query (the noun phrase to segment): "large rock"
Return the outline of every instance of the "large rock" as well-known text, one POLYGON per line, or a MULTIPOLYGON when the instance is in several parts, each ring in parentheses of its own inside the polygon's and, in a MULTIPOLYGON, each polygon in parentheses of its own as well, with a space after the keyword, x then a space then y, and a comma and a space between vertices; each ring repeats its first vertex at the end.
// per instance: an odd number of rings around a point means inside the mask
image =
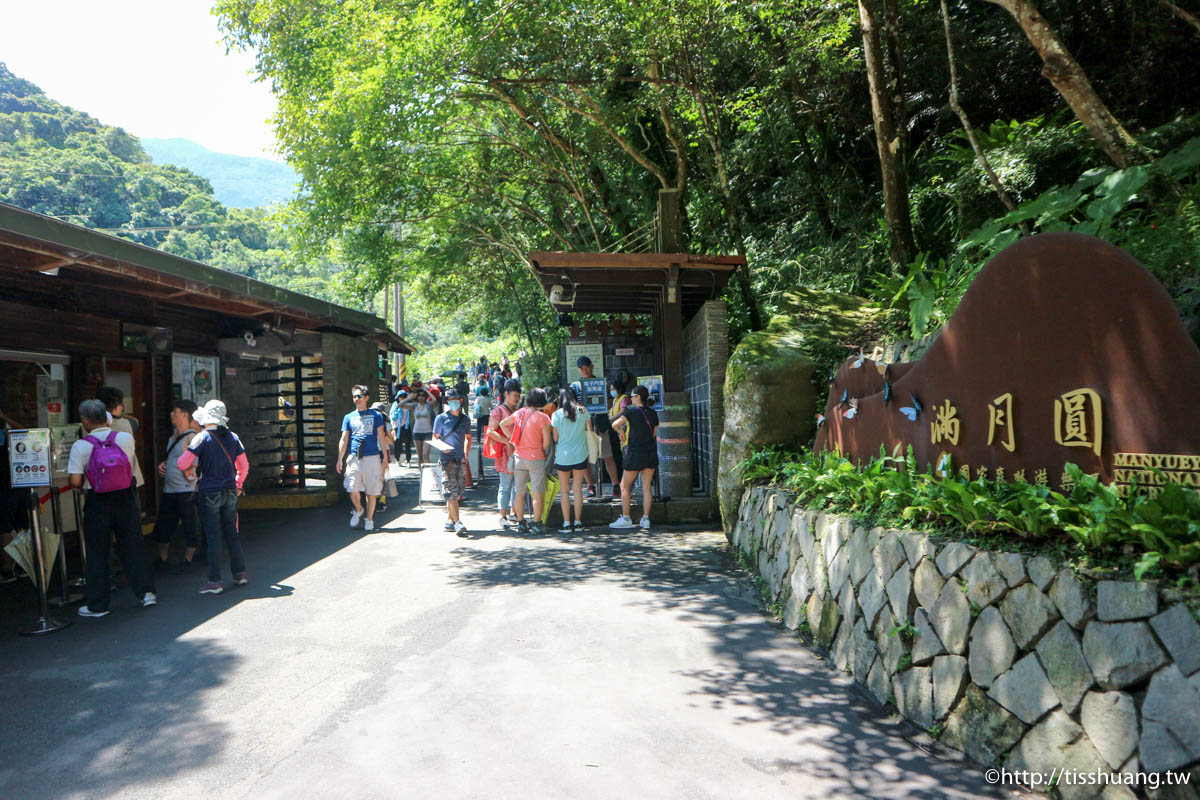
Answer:
POLYGON ((1011 752, 1005 763, 1005 767, 1010 770, 1027 770, 1038 774, 1039 788, 1046 789, 1053 774, 1064 766, 1070 746, 1082 737, 1083 731, 1062 709, 1054 711, 1030 730, 1026 734, 1011 752))
POLYGON ((1069 569, 1062 569, 1058 574, 1050 591, 1050 597, 1064 618, 1073 628, 1082 629, 1086 621, 1095 613, 1084 586, 1069 569))
POLYGON ((993 683, 988 693, 990 697, 1012 712, 1025 723, 1032 724, 1048 711, 1059 705, 1059 701, 1034 653, 1030 653, 1019 661, 1007 672, 999 676, 993 683))
POLYGON ((1067 712, 1074 715, 1086 691, 1094 684, 1093 676, 1074 631, 1066 622, 1060 620, 1037 644, 1036 651, 1051 684, 1067 712))
POLYGON ((852 586, 847 582, 843 587, 839 600, 840 613, 843 619, 854 620, 858 615, 858 606, 855 594, 852 586))
POLYGON ((1157 584, 1141 581, 1132 582, 1112 581, 1101 581, 1097 587, 1097 603, 1098 619, 1107 622, 1134 620, 1150 617, 1156 614, 1158 609, 1157 584))
POLYGON ((961 570, 961 576, 966 580, 966 593, 968 602, 980 607, 987 606, 999 599, 1007 589, 1007 584, 1004 578, 995 568, 990 553, 980 552, 961 570))
POLYGON ((1001 604, 1001 612, 1013 635, 1016 644, 1023 650, 1032 646, 1048 628, 1052 626, 1058 619, 1057 609, 1047 596, 1030 583, 1025 583, 1010 591, 1001 604))
POLYGON ((914 665, 925 665, 946 652, 944 647, 928 619, 925 610, 918 608, 914 615, 914 626, 917 632, 912 646, 911 659, 914 665))
POLYGON ((990 698, 978 687, 968 683, 964 696, 947 719, 941 741, 958 750, 965 752, 974 760, 986 766, 995 764, 1019 740, 1026 729, 1022 722, 990 698))
POLYGON ((873 625, 876 615, 886 602, 885 588, 874 566, 859 587, 858 601, 868 625, 873 625))
POLYGON ((970 607, 963 592, 955 581, 948 581, 944 586, 933 606, 930 621, 944 646, 953 654, 962 654, 966 652, 967 640, 970 623, 970 607))
POLYGON ((931 560, 936 552, 936 548, 926 535, 913 532, 900 532, 900 536, 910 568, 914 569, 928 556, 931 560))
POLYGON ((1038 556, 1029 560, 1026 566, 1026 570, 1035 586, 1044 593, 1049 588, 1055 576, 1056 571, 1052 561, 1044 556, 1038 556))
POLYGON ((1178 603, 1150 620, 1151 626, 1184 675, 1200 674, 1200 626, 1188 610, 1184 603, 1178 603))
POLYGON ((877 573, 885 584, 900 566, 906 562, 906 553, 897 531, 888 531, 882 537, 872 552, 877 573))
POLYGON ((1080 714, 1080 722, 1088 737, 1109 766, 1117 771, 1134 752, 1138 743, 1138 715, 1133 698, 1124 692, 1089 692, 1083 699, 1080 714))
POLYGON ((867 533, 865 529, 859 527, 845 546, 847 553, 848 566, 850 579, 856 588, 861 583, 873 565, 872 552, 867 543, 867 533))
POLYGON ((834 665, 841 671, 849 672, 852 664, 852 640, 853 620, 845 620, 837 629, 837 633, 832 645, 831 654, 834 665))
POLYGON ((910 616, 909 610, 912 604, 912 574, 906 564, 902 567, 897 569, 886 585, 886 592, 889 603, 895 616, 900 620, 907 620, 910 616))
POLYGON ((860 618, 853 628, 851 635, 851 655, 850 668, 856 681, 865 684, 871 667, 877 656, 877 651, 870 630, 860 618))
POLYGON ((923 729, 929 729, 933 724, 932 701, 932 680, 931 669, 926 667, 915 667, 893 677, 892 685, 897 707, 901 715, 913 722, 923 729))
POLYGON ((830 648, 840 617, 838 606, 828 594, 820 594, 815 592, 810 596, 807 608, 807 619, 814 639, 823 647, 830 648))
POLYGON ((796 532, 796 540, 799 545, 802 554, 806 562, 812 567, 816 566, 814 551, 817 541, 816 534, 814 529, 817 512, 798 509, 793 513, 792 524, 796 532))
POLYGON ((918 604, 928 610, 932 609, 946 581, 941 575, 933 561, 929 559, 923 559, 917 565, 913 573, 913 586, 918 604))
POLYGON ((1177 667, 1172 664, 1157 672, 1151 680, 1142 705, 1142 732, 1140 742, 1140 757, 1145 769, 1154 772, 1176 769, 1200 758, 1200 696, 1188 683, 1177 667))
POLYGON ((873 629, 875 642, 881 657, 883 667, 889 676, 897 671, 901 659, 908 650, 908 645, 896 630, 898 622, 887 607, 880 610, 873 629))
POLYGON ((795 630, 799 627, 801 620, 805 619, 806 603, 806 598, 801 600, 800 596, 793 591, 789 595, 784 607, 783 614, 783 622, 786 628, 790 630, 795 630))
POLYGON ((1167 662, 1166 656, 1156 642, 1147 624, 1142 622, 1108 623, 1093 621, 1086 628, 1083 638, 1083 651, 1097 683, 1105 689, 1120 689, 1138 682, 1167 662))
POLYGON ((983 610, 972 626, 968 659, 971 678, 974 683, 984 688, 989 688, 997 677, 1010 669, 1017 654, 1017 648, 1001 613, 990 606, 983 610))
POLYGON ((1015 553, 997 553, 992 556, 993 562, 996 568, 1004 578, 1010 588, 1018 586, 1028 580, 1025 568, 1025 557, 1015 553))
POLYGON ((790 585, 792 597, 797 599, 799 606, 804 606, 813 589, 812 574, 805 559, 798 557, 792 570, 790 578, 790 585))
POLYGON ((727 537, 732 534, 743 490, 735 467, 757 449, 772 444, 785 445, 807 441, 812 435, 817 411, 816 390, 812 381, 815 364, 806 351, 806 336, 791 324, 791 315, 773 318, 767 329, 746 334, 728 359, 724 388, 725 425, 720 445, 717 475, 717 489, 722 519, 727 537))
POLYGON ((890 691, 890 684, 887 672, 880 658, 876 658, 868 674, 866 685, 872 695, 881 706, 886 705, 890 691))
POLYGON ((965 657, 953 655, 946 655, 935 658, 932 666, 933 686, 933 710, 935 719, 943 720, 950 712, 958 701, 962 689, 965 683, 967 663, 965 657))
POLYGON ((936 557, 936 564, 943 577, 949 578, 958 572, 971 558, 975 552, 973 548, 963 542, 952 542, 942 549, 941 553, 936 557))
MULTIPOLYGON (((850 536, 850 521, 838 515, 822 513, 818 518, 817 526, 825 565, 829 569, 850 536)), ((840 591, 840 584, 835 587, 830 582, 835 594, 840 591)))

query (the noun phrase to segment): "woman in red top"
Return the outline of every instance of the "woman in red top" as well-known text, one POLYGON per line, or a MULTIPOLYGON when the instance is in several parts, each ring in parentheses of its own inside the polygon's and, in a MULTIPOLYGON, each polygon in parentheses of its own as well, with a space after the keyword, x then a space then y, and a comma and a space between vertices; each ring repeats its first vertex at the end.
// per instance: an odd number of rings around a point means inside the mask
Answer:
POLYGON ((540 515, 543 508, 546 484, 545 458, 551 443, 550 418, 541 410, 548 402, 544 391, 535 387, 529 391, 526 398, 525 407, 500 422, 501 431, 509 437, 515 447, 515 464, 513 475, 515 496, 513 507, 518 519, 518 532, 528 532, 529 528, 524 519, 524 504, 527 482, 533 497, 534 519, 535 528, 540 526, 540 515))

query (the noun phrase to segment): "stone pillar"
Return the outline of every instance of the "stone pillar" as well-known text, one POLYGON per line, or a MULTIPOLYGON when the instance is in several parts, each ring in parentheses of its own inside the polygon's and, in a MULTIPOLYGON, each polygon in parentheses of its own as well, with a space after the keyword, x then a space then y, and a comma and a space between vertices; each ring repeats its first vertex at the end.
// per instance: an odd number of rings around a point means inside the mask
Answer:
POLYGON ((663 496, 674 498, 692 497, 693 479, 690 404, 690 394, 686 392, 663 392, 664 410, 659 413, 660 423, 657 435, 657 446, 659 462, 660 491, 663 496))

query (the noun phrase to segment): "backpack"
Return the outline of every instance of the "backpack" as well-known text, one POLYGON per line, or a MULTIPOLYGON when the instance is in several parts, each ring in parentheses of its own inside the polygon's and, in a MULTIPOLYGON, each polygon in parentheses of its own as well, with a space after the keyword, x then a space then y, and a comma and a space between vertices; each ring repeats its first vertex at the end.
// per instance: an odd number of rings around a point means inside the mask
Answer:
POLYGON ((86 436, 83 440, 91 442, 93 446, 85 471, 85 475, 93 493, 109 493, 128 489, 132 485, 133 479, 132 465, 128 457, 115 440, 119 432, 113 431, 102 441, 93 436, 86 436))

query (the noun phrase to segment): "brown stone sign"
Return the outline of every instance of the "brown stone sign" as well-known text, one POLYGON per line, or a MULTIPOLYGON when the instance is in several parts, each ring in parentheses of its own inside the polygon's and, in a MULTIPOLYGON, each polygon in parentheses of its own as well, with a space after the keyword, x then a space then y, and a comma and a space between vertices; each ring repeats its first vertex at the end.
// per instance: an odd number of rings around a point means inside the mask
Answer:
POLYGON ((1127 253, 1094 237, 1056 232, 1023 239, 1000 253, 982 269, 944 329, 919 362, 885 365, 855 356, 838 369, 814 447, 819 451, 836 448, 857 462, 912 445, 920 468, 943 465, 948 454, 951 468, 971 477, 1064 486, 1064 464, 1071 462, 1111 483, 1150 486, 1169 479, 1200 489, 1200 353, 1179 320, 1177 308, 1156 278, 1127 253))

